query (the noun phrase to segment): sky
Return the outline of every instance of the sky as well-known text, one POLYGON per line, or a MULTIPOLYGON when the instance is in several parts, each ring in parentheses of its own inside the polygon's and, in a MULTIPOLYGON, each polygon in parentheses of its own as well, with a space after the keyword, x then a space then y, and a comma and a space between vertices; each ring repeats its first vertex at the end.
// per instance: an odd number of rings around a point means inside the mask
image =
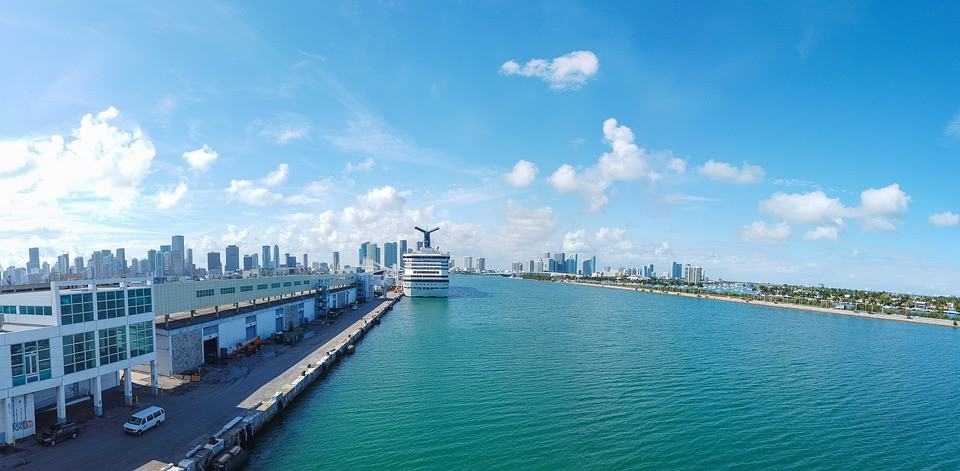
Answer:
POLYGON ((0 13, 0 103, 0 264, 24 266, 28 247, 41 247, 41 258, 52 263, 58 253, 88 256, 92 250, 125 247, 129 260, 181 233, 197 255, 238 243, 242 253, 257 253, 264 243, 326 262, 335 249, 351 264, 361 241, 416 240, 414 225, 440 225, 433 241, 457 258, 486 256, 488 268, 500 268, 556 251, 597 257, 599 267, 634 267, 651 263, 662 273, 672 261, 702 266, 710 278, 795 283, 940 294, 960 294, 960 196, 960 39, 955 26, 960 4, 948 2, 547 2, 193 2, 11 2, 0 13))

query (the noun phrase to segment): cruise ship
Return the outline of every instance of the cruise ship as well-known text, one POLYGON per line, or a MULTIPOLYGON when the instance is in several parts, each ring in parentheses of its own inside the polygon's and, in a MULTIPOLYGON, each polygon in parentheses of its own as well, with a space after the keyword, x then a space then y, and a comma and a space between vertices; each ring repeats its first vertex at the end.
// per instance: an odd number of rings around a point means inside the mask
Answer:
POLYGON ((420 248, 403 254, 402 290, 405 296, 416 297, 447 297, 449 284, 448 270, 449 266, 449 254, 431 246, 431 233, 436 232, 440 227, 427 230, 419 227, 414 228, 423 234, 423 240, 420 248))

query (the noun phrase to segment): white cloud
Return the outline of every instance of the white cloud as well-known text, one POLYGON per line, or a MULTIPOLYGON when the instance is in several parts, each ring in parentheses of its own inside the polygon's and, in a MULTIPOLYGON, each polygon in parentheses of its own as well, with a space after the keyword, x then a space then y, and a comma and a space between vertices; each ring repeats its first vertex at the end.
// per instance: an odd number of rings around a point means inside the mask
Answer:
POLYGON ((944 130, 944 135, 950 137, 956 138, 960 138, 960 112, 952 118, 952 119, 947 125, 944 130))
POLYGON ((753 243, 777 243, 786 240, 791 235, 791 229, 789 225, 785 223, 769 224, 760 221, 744 226, 740 230, 740 235, 743 240, 753 243))
POLYGON ((563 240, 562 247, 565 253, 571 254, 589 251, 590 247, 586 240, 585 231, 582 229, 579 230, 565 233, 563 240))
POLYGON ((511 186, 519 188, 526 187, 533 183, 538 172, 538 169, 536 165, 526 160, 519 160, 510 172, 503 174, 503 179, 511 186))
POLYGON ((945 211, 940 213, 932 214, 929 218, 930 223, 937 226, 954 226, 960 223, 960 215, 949 211, 945 211))
POLYGON ((676 174, 681 175, 685 173, 687 168, 687 161, 683 159, 674 157, 669 160, 667 165, 667 169, 676 174))
POLYGON ((740 168, 725 162, 716 161, 711 159, 698 169, 699 173, 715 181, 726 181, 743 184, 756 182, 762 179, 765 173, 762 167, 754 165, 744 162, 740 168))
POLYGON ((369 171, 373 169, 375 165, 375 161, 371 158, 368 158, 364 160, 355 164, 351 162, 348 162, 345 167, 344 171, 348 173, 356 172, 361 171, 369 171))
POLYGON ((822 190, 813 192, 788 194, 780 192, 775 193, 768 199, 760 202, 760 209, 788 223, 811 225, 840 220, 849 212, 838 199, 828 197, 822 190))
POLYGON ((154 196, 155 201, 158 209, 168 209, 176 205, 188 191, 188 185, 184 182, 180 182, 175 188, 158 191, 154 196))
POLYGON ((275 143, 283 145, 293 141, 303 139, 308 137, 310 133, 310 126, 304 117, 297 114, 289 113, 284 113, 265 121, 258 120, 253 124, 254 128, 260 127, 260 135, 273 139, 275 143))
POLYGON ((599 66, 599 62, 595 54, 589 51, 575 51, 565 55, 550 59, 532 59, 522 66, 514 60, 509 60, 501 65, 501 72, 505 75, 518 75, 528 77, 537 77, 548 83, 553 90, 561 90, 578 89, 597 73, 599 66))
POLYGON ((394 186, 383 186, 383 187, 371 189, 366 194, 361 197, 361 202, 376 211, 393 210, 399 210, 406 205, 405 193, 399 192, 394 186))
POLYGON ((562 164, 549 178, 550 184, 561 193, 575 192, 585 198, 589 202, 591 211, 596 211, 603 207, 608 201, 605 191, 617 181, 634 181, 645 177, 652 181, 659 179, 661 175, 650 168, 649 160, 646 150, 637 146, 634 142, 634 135, 629 127, 618 125, 617 120, 612 118, 604 120, 603 127, 604 141, 611 147, 610 151, 603 154, 595 165, 580 172, 569 164, 562 164))
POLYGON ((280 201, 284 198, 282 194, 272 192, 267 188, 257 187, 252 180, 232 179, 226 191, 229 199, 256 206, 266 206, 280 201))
POLYGON ((207 145, 205 143, 201 148, 182 153, 182 158, 187 162, 192 169, 199 171, 206 171, 218 158, 219 154, 207 145))
POLYGON ((859 221, 862 229, 869 230, 894 231, 899 223, 897 216, 906 212, 911 198, 900 188, 899 184, 894 183, 885 187, 867 189, 861 193, 859 206, 853 207, 846 206, 837 198, 829 197, 821 190, 805 193, 794 193, 790 194, 778 192, 760 203, 760 210, 786 223, 813 226, 818 226, 806 234, 810 240, 824 239, 836 240, 847 218, 859 221))
POLYGON ((833 240, 837 240, 839 235, 839 227, 835 226, 817 226, 817 227, 809 231, 805 234, 805 237, 810 240, 820 240, 824 239, 833 240))
POLYGON ((280 163, 277 168, 271 172, 261 180, 261 183, 269 187, 273 187, 282 184, 286 179, 289 173, 289 168, 287 163, 280 163))
POLYGON ((550 238, 554 231, 554 222, 553 211, 551 207, 528 208, 512 200, 507 200, 504 210, 504 223, 499 237, 493 238, 497 241, 495 245, 508 252, 520 254, 533 253, 540 251, 548 250, 547 245, 550 238))

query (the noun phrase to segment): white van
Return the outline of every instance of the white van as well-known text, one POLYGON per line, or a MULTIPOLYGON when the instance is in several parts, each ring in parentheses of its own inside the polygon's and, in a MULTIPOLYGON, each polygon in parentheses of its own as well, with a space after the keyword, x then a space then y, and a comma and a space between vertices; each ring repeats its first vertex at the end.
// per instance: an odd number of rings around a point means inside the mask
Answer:
POLYGON ((150 406, 135 413, 127 419, 123 426, 124 431, 131 434, 140 435, 144 432, 154 427, 162 424, 165 419, 165 410, 157 406, 150 406))

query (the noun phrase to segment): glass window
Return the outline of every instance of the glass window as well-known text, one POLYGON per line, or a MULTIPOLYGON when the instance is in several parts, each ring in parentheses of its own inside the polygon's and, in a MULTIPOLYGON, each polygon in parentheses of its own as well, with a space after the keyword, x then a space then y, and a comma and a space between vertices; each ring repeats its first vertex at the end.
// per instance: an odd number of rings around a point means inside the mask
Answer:
POLYGON ((248 292, 253 290, 253 285, 247 285, 245 286, 241 286, 240 291, 243 292, 248 292))
POLYGON ((256 337, 256 327, 257 326, 254 325, 246 327, 245 336, 246 340, 248 340, 252 339, 256 337))
POLYGON ((257 318, 256 314, 251 316, 246 316, 246 322, 247 324, 254 323, 256 322, 257 318))
POLYGON ((268 284, 258 284, 257 287, 258 290, 263 290, 268 288, 268 284))
POLYGON ((235 287, 228 287, 224 288, 221 288, 220 290, 220 294, 231 294, 235 293, 236 290, 235 287))
POLYGON ((101 320, 121 317, 126 314, 126 309, 124 297, 124 293, 121 289, 114 291, 97 291, 97 318, 101 320))
POLYGON ((196 297, 205 297, 212 296, 216 293, 214 289, 205 289, 203 290, 197 290, 196 293, 196 297))
POLYGON ((277 288, 281 287, 281 283, 277 282, 278 283, 273 283, 271 284, 271 288, 277 288))
POLYGON ((63 336, 64 374, 68 374, 94 368, 96 367, 96 359, 94 331, 63 336))
POLYGON ((76 294, 66 294, 60 296, 61 324, 65 325, 94 321, 93 297, 92 293, 78 293, 76 294))
POLYGON ((148 313, 153 311, 152 304, 151 288, 136 288, 127 290, 128 308, 128 314, 131 315, 148 313))
POLYGON ((117 327, 99 330, 99 353, 100 365, 105 365, 123 360, 127 358, 126 345, 126 326, 117 327))
POLYGON ((283 285, 285 287, 290 287, 292 284, 292 282, 284 282, 283 285))
POLYGON ((154 342, 153 321, 146 321, 129 325, 130 341, 130 354, 131 358, 150 353, 154 351, 154 342))
POLYGON ((17 314, 17 308, 16 306, 6 305, 2 305, 4 306, 0 306, 0 314, 17 314))
POLYGON ((51 378, 51 367, 49 339, 11 345, 11 359, 12 381, 14 386, 21 385, 51 378))

